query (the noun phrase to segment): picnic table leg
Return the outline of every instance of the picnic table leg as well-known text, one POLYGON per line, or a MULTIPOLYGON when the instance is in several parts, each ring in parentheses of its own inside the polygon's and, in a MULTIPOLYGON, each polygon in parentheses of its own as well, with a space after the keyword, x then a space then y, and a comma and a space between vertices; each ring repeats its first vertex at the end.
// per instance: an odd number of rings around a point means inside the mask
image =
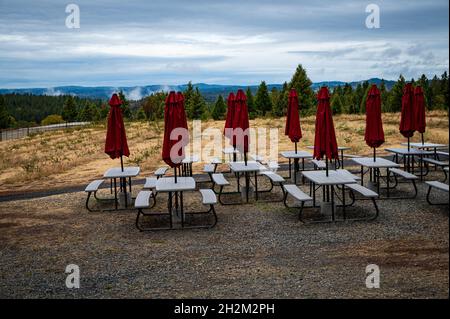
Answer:
POLYGON ((297 179, 298 165, 299 167, 298 161, 300 161, 296 158, 295 160, 294 158, 294 184, 297 184, 297 179))
POLYGON ((377 193, 380 194, 380 170, 379 168, 375 168, 375 180, 377 187, 377 193))
POLYGON ((421 154, 420 157, 420 164, 419 162, 420 170, 420 180, 423 181, 423 154, 421 154))
POLYGON ((246 192, 246 201, 248 204, 249 200, 249 179, 248 172, 246 172, 245 175, 246 192))
POLYGON ((237 176, 237 192, 240 192, 240 174, 238 171, 237 176))
POLYGON ((258 183, 257 172, 255 171, 255 195, 256 201, 258 201, 258 183))
POLYGON ((184 227, 184 214, 183 197, 183 192, 180 192, 180 205, 181 221, 181 225, 183 229, 184 227))
POLYGON ((118 207, 117 192, 117 185, 116 178, 114 178, 114 188, 115 204, 115 208, 117 211, 118 207))
POLYGON ((291 167, 291 158, 289 158, 289 177, 287 178, 291 179, 292 178, 291 167))
POLYGON ((363 186, 364 174, 364 168, 361 164, 361 186, 363 186))
POLYGON ((131 177, 129 177, 129 190, 131 196, 132 190, 131 177))
POLYGON ((331 187, 331 203, 332 209, 331 207, 332 211, 332 221, 335 221, 335 215, 334 198, 334 187, 333 185, 329 186, 331 187))
MULTIPOLYGON (((387 182, 387 196, 389 199, 390 195, 390 172, 389 168, 386 168, 387 182)), ((380 197, 380 193, 379 196, 377 197, 380 197)))
POLYGON ((126 182, 126 178, 124 178, 122 179, 123 185, 124 194, 125 200, 124 198, 125 202, 125 208, 128 208, 127 197, 127 191, 126 182))
POLYGON ((316 205, 316 194, 315 183, 311 182, 310 181, 310 185, 312 185, 313 199, 313 207, 317 206, 316 205))
POLYGON ((342 188, 342 202, 343 214, 343 218, 345 222, 346 219, 346 212, 345 195, 345 186, 343 183, 342 188))
POLYGON ((302 158, 302 184, 306 183, 305 182, 305 179, 303 175, 303 173, 305 170, 305 158, 302 158))

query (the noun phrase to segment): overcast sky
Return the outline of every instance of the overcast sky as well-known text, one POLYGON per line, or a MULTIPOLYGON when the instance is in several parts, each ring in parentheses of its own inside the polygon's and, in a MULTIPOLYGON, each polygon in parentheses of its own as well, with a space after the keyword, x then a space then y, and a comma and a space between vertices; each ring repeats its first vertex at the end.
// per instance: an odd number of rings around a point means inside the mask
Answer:
POLYGON ((428 76, 439 75, 449 68, 449 0, 410 1, 389 0, 377 1, 345 0, 302 1, 230 0, 98 1, 42 1, 0 0, 0 88, 49 87, 67 85, 102 86, 127 86, 155 84, 182 84, 188 81, 221 84, 258 84, 262 79, 272 84, 289 81, 298 63, 303 64, 313 82, 331 80, 352 81, 377 77, 396 80, 401 72, 409 79, 424 73, 428 76), (76 3, 80 9, 80 29, 68 29, 65 24, 67 14, 64 9, 68 3, 76 3), (371 3, 377 4, 380 9, 380 29, 366 29, 366 6, 371 3))

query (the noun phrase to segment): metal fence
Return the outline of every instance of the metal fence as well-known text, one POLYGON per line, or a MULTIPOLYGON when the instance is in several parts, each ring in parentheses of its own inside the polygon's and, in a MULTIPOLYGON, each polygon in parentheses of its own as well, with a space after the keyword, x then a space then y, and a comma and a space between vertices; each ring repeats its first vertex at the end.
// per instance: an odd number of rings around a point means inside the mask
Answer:
POLYGON ((4 141, 13 139, 17 139, 25 137, 31 134, 34 134, 49 131, 63 129, 73 127, 81 126, 90 124, 90 122, 72 122, 68 123, 54 124, 51 125, 31 127, 16 129, 12 129, 0 130, 0 141, 4 141))

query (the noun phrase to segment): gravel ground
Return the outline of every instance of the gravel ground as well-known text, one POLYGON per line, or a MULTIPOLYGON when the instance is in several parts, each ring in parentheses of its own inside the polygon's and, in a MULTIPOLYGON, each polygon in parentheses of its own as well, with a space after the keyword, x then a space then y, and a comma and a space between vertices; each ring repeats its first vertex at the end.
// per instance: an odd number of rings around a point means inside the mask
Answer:
MULTIPOLYGON (((238 206, 216 206, 219 222, 215 228, 207 230, 183 230, 139 233, 134 226, 135 211, 89 213, 84 208, 85 193, 78 192, 27 200, 0 202, 0 298, 208 298, 449 298, 449 277, 448 206, 430 207, 425 200, 426 187, 419 182, 419 197, 415 200, 399 200, 379 201, 380 218, 373 222, 354 222, 307 225, 300 223, 295 212, 289 211, 280 203, 256 203, 238 206), (69 264, 79 264, 81 275, 81 288, 71 290, 65 287, 65 267, 69 264), (365 287, 365 270, 368 263, 380 266, 381 286, 378 290, 365 287)), ((369 201, 359 201, 355 215, 374 210, 369 201)), ((199 207, 199 194, 185 195, 188 207, 199 207)), ((447 194, 437 193, 434 199, 448 201, 447 194)), ((163 210, 166 196, 161 195, 157 207, 163 210)), ((441 174, 434 172, 429 179, 441 179, 441 174)), ((409 185, 402 184, 399 189, 409 191, 409 185)))

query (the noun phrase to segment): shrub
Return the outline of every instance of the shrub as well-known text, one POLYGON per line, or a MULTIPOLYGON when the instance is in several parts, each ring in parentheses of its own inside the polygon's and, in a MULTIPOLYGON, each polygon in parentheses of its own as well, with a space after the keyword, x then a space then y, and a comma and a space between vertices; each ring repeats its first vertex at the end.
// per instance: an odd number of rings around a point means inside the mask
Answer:
POLYGON ((64 123, 64 122, 63 118, 60 115, 54 114, 50 115, 49 115, 41 121, 41 125, 48 125, 64 123))

